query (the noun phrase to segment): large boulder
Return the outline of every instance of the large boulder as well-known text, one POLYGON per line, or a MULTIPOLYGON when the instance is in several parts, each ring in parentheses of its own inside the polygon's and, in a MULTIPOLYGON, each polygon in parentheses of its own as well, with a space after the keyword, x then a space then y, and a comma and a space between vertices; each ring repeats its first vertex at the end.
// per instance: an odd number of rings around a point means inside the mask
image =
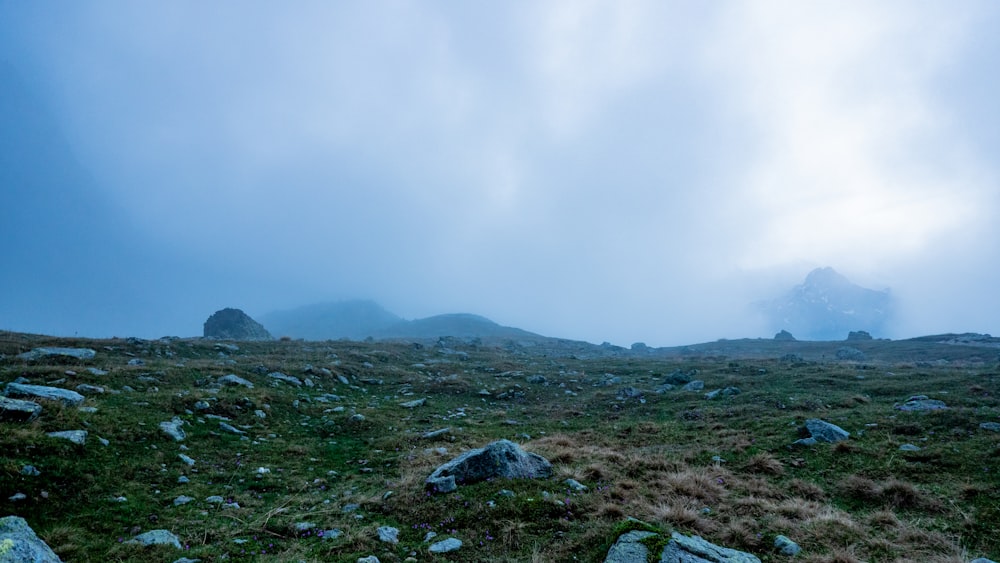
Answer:
POLYGON ((259 323, 254 320, 241 310, 232 308, 225 308, 214 313, 204 322, 203 337, 228 340, 259 341, 274 339, 269 332, 259 323))
MULTIPOLYGON (((760 559, 748 553, 715 545, 697 536, 685 536, 673 531, 669 541, 662 551, 658 560, 662 563, 761 563, 760 559)), ((620 536, 606 556, 604 563, 646 563, 649 553, 648 549, 642 542, 648 539, 655 538, 660 534, 644 531, 631 531, 620 536)))
POLYGON ((74 391, 59 388, 44 386, 25 384, 9 382, 4 391, 4 395, 11 398, 23 398, 59 401, 63 402, 67 406, 79 406, 85 400, 84 396, 74 391))
POLYGON ((648 561, 649 549, 641 542, 648 538, 657 536, 658 534, 646 531, 630 531, 620 536, 610 549, 603 563, 645 563, 648 561))
POLYGON ((59 557, 37 536, 24 519, 16 516, 8 516, 0 519, 0 563, 61 563, 59 557))
POLYGON ((426 479, 426 486, 431 491, 445 493, 455 491, 458 483, 472 483, 494 478, 516 479, 521 478, 546 478, 552 475, 552 467, 549 461, 537 454, 526 452, 513 442, 506 440, 499 440, 484 447, 471 450, 440 466, 426 479))

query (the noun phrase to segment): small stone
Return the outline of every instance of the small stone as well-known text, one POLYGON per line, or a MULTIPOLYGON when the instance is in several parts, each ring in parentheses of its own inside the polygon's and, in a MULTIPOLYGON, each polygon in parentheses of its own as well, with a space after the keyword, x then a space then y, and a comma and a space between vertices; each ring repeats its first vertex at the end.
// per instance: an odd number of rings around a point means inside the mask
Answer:
POLYGON ((18 492, 8 498, 8 500, 12 502, 16 502, 24 500, 28 497, 23 493, 18 492))
POLYGON ((143 366, 145 365, 145 361, 141 359, 137 358, 133 358, 133 359, 128 360, 127 365, 132 366, 143 366))
POLYGON ((171 545, 179 550, 183 548, 177 536, 167 530, 159 529, 161 530, 154 530, 141 534, 126 542, 132 544, 136 543, 144 545, 171 545))
POLYGON ((219 428, 225 432, 238 435, 242 435, 246 434, 246 432, 235 427, 225 422, 219 421, 219 428))
POLYGON ((994 422, 986 422, 979 425, 980 429, 996 432, 1000 432, 1000 423, 994 422))
POLYGON ((457 550, 462 546, 462 541, 455 538, 448 538, 448 539, 437 542, 433 544, 428 548, 431 553, 446 553, 457 550))
POLYGON ((178 457, 185 463, 190 466, 192 466, 196 464, 195 460, 188 456, 184 454, 179 454, 178 457))
POLYGON ((175 498, 173 502, 174 506, 179 506, 196 500, 192 497, 184 495, 182 495, 175 498))
POLYGON ((27 476, 40 476, 41 472, 37 468, 32 465, 24 465, 21 470, 21 474, 27 476))
POLYGON ((400 404, 401 407, 408 408, 414 408, 422 406, 427 402, 425 398, 420 399, 414 400, 406 402, 400 404))
POLYGON ((316 524, 312 522, 298 522, 294 524, 295 531, 300 532, 305 532, 316 528, 316 524))
POLYGON ((224 498, 221 496, 217 495, 213 495, 206 498, 205 501, 206 502, 210 504, 221 504, 224 502, 224 498))
POLYGON ((774 546, 781 554, 795 557, 801 550, 800 546, 790 539, 782 535, 778 535, 774 541, 774 546))
POLYGON ((243 386, 251 389, 255 386, 251 382, 245 379, 234 374, 228 374, 223 376, 218 380, 220 384, 230 386, 243 386))
POLYGON ((83 430, 74 430, 70 431, 50 432, 46 436, 57 438, 65 439, 79 445, 84 445, 88 434, 88 432, 83 430))
POLYGON ((900 452, 901 451, 910 452, 914 452, 922 450, 921 449, 921 448, 913 444, 904 444, 899 447, 900 452))
POLYGON ((375 555, 358 558, 356 563, 380 563, 380 561, 375 555))
POLYGON ((398 543, 398 539, 399 529, 389 526, 382 526, 377 529, 378 539, 381 541, 394 544, 398 543))
POLYGON ((343 533, 340 529, 329 529, 327 530, 322 530, 316 534, 324 540, 335 539, 340 537, 343 533))
POLYGON ((577 481, 575 479, 569 478, 563 482, 570 487, 570 489, 576 492, 583 492, 588 490, 588 487, 577 481))
POLYGON ((179 484, 186 484, 190 482, 190 480, 187 476, 183 475, 182 475, 178 477, 177 482, 179 484))
POLYGON ((28 400, 12 399, 6 397, 0 396, 0 421, 23 422, 30 422, 39 416, 42 411, 42 407, 36 403, 28 400))
POLYGON ((183 420, 178 417, 173 417, 172 421, 163 422, 159 423, 159 429, 176 441, 183 441, 187 436, 181 428, 185 423, 183 420))

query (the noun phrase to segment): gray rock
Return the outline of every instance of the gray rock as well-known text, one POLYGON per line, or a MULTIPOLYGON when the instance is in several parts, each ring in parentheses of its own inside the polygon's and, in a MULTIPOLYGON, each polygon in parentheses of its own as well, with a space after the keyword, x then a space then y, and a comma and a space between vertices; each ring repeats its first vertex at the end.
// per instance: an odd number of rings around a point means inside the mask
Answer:
POLYGON ((30 401, 17 399, 12 399, 0 396, 0 421, 9 422, 30 422, 39 416, 42 411, 42 407, 36 403, 30 401))
POLYGON ((41 472, 33 465, 24 465, 21 470, 21 474, 27 476, 40 476, 41 472))
POLYGON ((4 395, 11 398, 24 398, 50 400, 59 401, 68 406, 78 406, 84 402, 84 396, 74 391, 52 387, 15 383, 8 383, 5 388, 4 395))
POLYGON ((543 384, 547 381, 545 377, 541 375, 531 375, 526 378, 526 383, 539 384, 543 384))
POLYGON ((267 376, 272 379, 277 381, 281 381, 287 383, 297 386, 302 386, 302 381, 298 378, 294 376, 290 376, 279 372, 270 372, 267 376))
POLYGON ((244 386, 251 389, 254 387, 253 383, 245 379, 234 374, 228 374, 219 378, 219 383, 223 385, 234 386, 244 386))
POLYGON ((382 526, 377 529, 378 539, 384 542, 396 544, 400 540, 398 539, 399 529, 389 526, 382 526))
POLYGON ((18 492, 8 498, 9 501, 14 502, 18 502, 26 499, 28 497, 23 493, 18 492))
POLYGON ((83 430, 73 430, 71 431, 67 431, 51 432, 47 433, 47 436, 57 438, 65 439, 79 445, 85 445, 88 432, 83 430))
POLYGON ((173 563, 198 563, 202 561, 201 559, 191 559, 184 557, 183 557, 174 561, 173 563))
POLYGON ((246 432, 235 427, 225 422, 219 421, 219 428, 225 432, 238 435, 242 435, 246 434, 246 432))
POLYGON ((79 384, 76 388, 77 391, 82 394, 102 394, 106 391, 103 387, 86 384, 79 384))
POLYGON ((317 536, 325 540, 336 539, 343 535, 343 533, 340 529, 332 529, 322 530, 316 534, 317 536))
POLYGON ((380 563, 380 561, 376 556, 372 555, 373 556, 369 556, 358 558, 356 563, 380 563))
POLYGON ((910 452, 914 452, 922 450, 921 449, 921 448, 913 444, 904 444, 899 447, 900 452, 901 451, 910 452))
POLYGON ((761 563, 760 559, 753 555, 745 552, 718 546, 707 541, 698 536, 685 536, 673 531, 670 541, 664 549, 660 559, 660 563, 761 563))
POLYGON ((206 497, 205 502, 212 504, 221 504, 225 502, 225 500, 222 496, 216 495, 206 497))
POLYGON ((0 519, 0 563, 62 563, 57 555, 35 533, 23 518, 16 516, 8 516, 0 519))
POLYGON ((995 561, 985 558, 977 558, 973 560, 968 563, 996 563, 995 561))
POLYGON ((164 529, 158 529, 149 531, 139 535, 124 543, 134 544, 151 545, 170 545, 178 549, 183 549, 178 537, 169 531, 164 529))
POLYGON ((437 492, 450 492, 456 489, 458 483, 472 483, 494 478, 546 478, 552 475, 552 467, 549 461, 537 454, 526 452, 516 444, 507 440, 500 440, 489 444, 483 448, 473 449, 438 467, 426 480, 427 489, 437 492))
POLYGON ((664 382, 675 385, 684 385, 692 381, 693 376, 697 374, 697 370, 683 371, 678 369, 665 376, 664 382))
POLYGON ((42 347, 17 355, 17 359, 31 361, 43 358, 57 356, 65 356, 85 360, 92 359, 97 355, 94 350, 86 348, 42 347))
POLYGON ((683 386, 682 389, 686 391, 700 391, 704 389, 704 382, 701 380, 693 380, 683 386))
POLYGON ((994 422, 984 422, 979 425, 980 428, 986 430, 996 432, 1000 432, 1000 423, 994 422))
POLYGON ((261 341, 272 340, 273 338, 267 330, 259 323, 247 315, 242 310, 231 308, 225 308, 214 313, 205 321, 203 328, 203 335, 207 338, 214 338, 226 340, 261 341))
POLYGON ((787 537, 779 534, 775 539, 773 545, 781 554, 794 557, 801 551, 801 547, 793 541, 787 537))
POLYGON ((654 389, 655 394, 663 394, 676 388, 676 386, 672 384, 661 384, 654 389))
POLYGON ((143 366, 145 365, 145 361, 139 358, 131 358, 127 363, 128 366, 143 366))
POLYGON ((833 443, 848 439, 850 437, 850 433, 835 425, 819 419, 808 419, 805 423, 806 428, 810 433, 812 438, 819 442, 824 442, 833 443))
POLYGON ((569 478, 563 482, 570 487, 570 489, 576 492, 583 492, 588 490, 588 487, 579 482, 574 479, 569 478))
POLYGON ((617 396, 620 399, 627 399, 638 398, 642 397, 643 393, 642 391, 634 387, 629 386, 623 388, 618 391, 617 396))
POLYGON ((188 456, 184 454, 179 454, 178 457, 186 464, 190 466, 196 465, 195 464, 195 460, 188 456))
POLYGON ((406 402, 400 404, 401 407, 408 408, 414 408, 422 406, 426 403, 426 398, 419 399, 406 402))
POLYGON ((840 360, 851 361, 862 361, 866 360, 866 355, 860 349, 845 346, 837 349, 836 354, 836 358, 840 360))
POLYGON ((185 423, 183 420, 178 417, 174 417, 171 421, 161 422, 159 425, 160 430, 165 433, 176 441, 183 441, 187 436, 181 428, 185 423))
POLYGON ((725 387, 727 388, 712 391, 705 394, 705 399, 712 400, 721 397, 725 397, 737 395, 741 392, 739 388, 730 386, 732 387, 725 387))
POLYGON ((441 429, 427 432, 420 436, 424 439, 432 439, 447 434, 451 432, 451 427, 446 427, 441 429))
POLYGON ((659 535, 652 532, 644 531, 631 531, 620 536, 610 549, 603 563, 645 563, 648 561, 649 551, 640 541, 659 535))
POLYGON ((295 531, 300 532, 305 532, 316 528, 316 524, 312 522, 298 522, 294 524, 295 531))
POLYGON ((175 498, 173 502, 174 506, 180 506, 191 502, 195 500, 194 498, 186 495, 182 495, 175 498))
POLYGON ((808 438, 804 438, 797 440, 792 444, 795 446, 806 446, 806 447, 815 445, 819 442, 814 438, 810 437, 808 438))
POLYGON ((96 376, 103 376, 108 374, 108 372, 104 370, 97 368, 93 367, 90 367, 86 368, 89 373, 96 376))
POLYGON ((462 545, 462 541, 454 538, 449 538, 432 544, 429 548, 430 553, 446 553, 458 550, 462 545))
POLYGON ((922 412, 944 410, 948 408, 946 404, 939 400, 930 399, 925 395, 918 395, 909 397, 903 404, 895 406, 895 409, 906 412, 922 412))

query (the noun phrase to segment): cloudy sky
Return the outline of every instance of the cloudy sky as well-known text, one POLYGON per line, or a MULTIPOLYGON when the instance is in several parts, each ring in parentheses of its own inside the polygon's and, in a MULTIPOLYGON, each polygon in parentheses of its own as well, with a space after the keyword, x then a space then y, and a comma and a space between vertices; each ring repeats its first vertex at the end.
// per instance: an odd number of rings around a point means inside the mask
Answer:
POLYGON ((754 1, 268 2, 27 2, 0 0, 0 221, 7 256, 0 264, 0 328, 58 334, 163 336, 200 334, 202 321, 218 307, 238 306, 252 315, 313 302, 369 297, 407 319, 447 312, 472 312, 543 334, 601 342, 665 345, 770 334, 746 305, 796 285, 814 267, 831 266, 867 288, 891 288, 901 307, 890 337, 967 331, 1000 333, 1000 34, 1000 4, 990 1, 754 1))

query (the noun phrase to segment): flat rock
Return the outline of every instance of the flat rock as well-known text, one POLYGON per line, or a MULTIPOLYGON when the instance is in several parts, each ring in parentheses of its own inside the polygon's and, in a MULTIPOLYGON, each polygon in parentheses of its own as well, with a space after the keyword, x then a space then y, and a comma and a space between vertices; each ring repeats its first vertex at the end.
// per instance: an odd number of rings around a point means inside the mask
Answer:
POLYGON ((4 391, 4 395, 11 398, 26 398, 59 401, 68 406, 78 406, 84 402, 84 396, 74 391, 53 387, 15 383, 7 383, 4 391))
POLYGON ((647 563, 650 550, 640 541, 659 535, 652 532, 644 531, 631 531, 620 536, 610 549, 603 563, 647 563))
POLYGON ((980 429, 996 432, 1000 432, 1000 423, 994 422, 984 422, 979 425, 980 429))
POLYGON ((524 451, 516 444, 507 440, 499 440, 484 447, 471 450, 440 466, 426 479, 426 487, 432 491, 444 493, 454 491, 459 483, 472 483, 494 478, 516 479, 521 478, 546 478, 552 475, 552 464, 540 455, 524 451))
POLYGON ((17 422, 29 422, 37 418, 42 411, 42 407, 36 403, 27 400, 15 399, 0 396, 0 421, 17 422))
POLYGON ((24 519, 17 516, 8 516, 0 519, 0 563, 62 563, 58 556, 37 536, 24 519))
POLYGON ((906 412, 925 412, 949 409, 943 401, 931 399, 924 395, 911 396, 907 401, 902 404, 896 405, 894 409, 906 412))
POLYGON ((151 545, 171 545, 178 549, 183 549, 178 537, 169 531, 164 529, 158 529, 149 531, 139 535, 124 543, 134 544, 151 545))
POLYGON ((245 379, 234 374, 228 374, 219 378, 219 383, 223 385, 234 386, 244 386, 251 389, 254 387, 253 383, 245 379))
POLYGON ((449 538, 432 544, 429 548, 430 553, 446 553, 457 550, 462 546, 462 541, 455 538, 449 538))
POLYGON ((818 419, 808 419, 805 423, 806 428, 810 433, 812 438, 818 442, 824 442, 833 443, 848 439, 850 437, 850 433, 831 423, 818 419))
POLYGON ((400 403, 400 406, 406 408, 414 408, 422 406, 426 403, 426 399, 422 398, 402 403, 400 403))
POLYGON ((384 542, 396 544, 400 540, 398 539, 399 529, 389 526, 382 526, 377 529, 378 539, 384 542))
POLYGON ((50 437, 65 439, 79 445, 85 445, 86 439, 88 435, 88 432, 84 430, 73 430, 67 431, 50 432, 46 435, 50 437))
POLYGON ((274 380, 283 382, 291 384, 296 386, 300 386, 304 383, 297 377, 288 375, 280 372, 270 372, 267 376, 274 380))
POLYGON ((794 557, 801 551, 801 547, 796 543, 784 535, 777 535, 773 544, 780 554, 794 557))
POLYGON ((186 423, 178 417, 174 417, 171 421, 161 422, 159 425, 159 429, 176 441, 183 441, 186 437, 186 433, 180 428, 186 423))
POLYGON ((96 356, 96 352, 88 348, 73 348, 51 347, 42 347, 17 355, 17 359, 31 361, 48 357, 55 357, 59 356, 70 357, 83 360, 92 359, 96 356))
POLYGON ((753 555, 748 553, 715 545, 697 536, 685 536, 673 531, 670 541, 664 549, 660 559, 660 563, 761 563, 760 559, 753 555))

